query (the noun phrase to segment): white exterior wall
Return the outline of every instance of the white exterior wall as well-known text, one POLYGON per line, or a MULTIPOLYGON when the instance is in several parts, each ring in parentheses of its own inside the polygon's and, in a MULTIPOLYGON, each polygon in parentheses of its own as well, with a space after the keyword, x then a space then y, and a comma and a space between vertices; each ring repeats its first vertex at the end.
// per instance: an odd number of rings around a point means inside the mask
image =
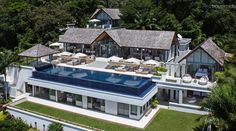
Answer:
POLYGON ((35 127, 35 121, 36 123, 37 128, 36 126, 36 128, 40 130, 40 131, 44 131, 44 130, 46 131, 48 126, 49 125, 53 122, 57 122, 63 125, 63 130, 66 131, 87 131, 85 130, 89 131, 90 130, 82 127, 77 126, 67 123, 56 120, 42 116, 32 113, 31 113, 17 109, 16 109, 12 107, 8 107, 7 111, 9 111, 9 113, 15 117, 20 118, 25 121, 28 122, 26 123, 33 126, 31 127, 35 127))
POLYGON ((109 114, 117 115, 118 111, 117 112, 118 106, 117 102, 106 100, 105 101, 105 112, 109 114))
POLYGON ((84 96, 83 94, 82 99, 82 106, 83 108, 87 108, 87 96, 84 96))
POLYGON ((7 76, 8 78, 9 83, 14 85, 10 85, 10 96, 14 98, 18 95, 21 95, 16 92, 20 91, 18 92, 25 92, 25 82, 27 82, 28 78, 32 76, 32 72, 33 68, 31 67, 21 66, 20 68, 16 67, 9 68, 7 76))
POLYGON ((53 82, 42 80, 30 78, 29 80, 28 78, 28 83, 32 85, 36 85, 38 86, 56 90, 64 91, 70 93, 82 95, 84 95, 97 98, 102 99, 118 102, 123 103, 130 104, 134 104, 135 102, 135 105, 141 106, 143 105, 153 97, 157 92, 157 86, 155 87, 150 91, 143 97, 137 97, 128 95, 124 95, 115 93, 108 92, 97 90, 81 87, 65 84, 53 82))

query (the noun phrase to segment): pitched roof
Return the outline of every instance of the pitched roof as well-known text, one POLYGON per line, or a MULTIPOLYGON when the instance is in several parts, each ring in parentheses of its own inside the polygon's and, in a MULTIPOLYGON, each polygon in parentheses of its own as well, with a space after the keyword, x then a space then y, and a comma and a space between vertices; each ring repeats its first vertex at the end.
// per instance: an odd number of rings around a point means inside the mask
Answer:
POLYGON ((103 8, 99 9, 96 9, 96 10, 91 17, 92 18, 97 15, 100 11, 103 11, 113 19, 120 19, 121 14, 122 15, 119 9, 113 8, 103 8))
POLYGON ((60 52, 55 50, 54 50, 43 45, 39 44, 38 44, 34 46, 22 52, 23 53, 18 54, 19 56, 32 57, 37 58, 53 54, 58 53, 60 52))
POLYGON ((69 43, 84 44, 90 44, 105 30, 103 29, 99 29, 83 28, 68 28, 64 35, 60 35, 59 38, 59 42, 65 43, 69 43))
POLYGON ((170 49, 172 43, 175 36, 175 32, 173 31, 161 31, 141 30, 137 30, 117 29, 108 30, 100 29, 78 28, 69 28, 65 33, 64 35, 59 36, 59 42, 66 43, 88 44, 92 44, 95 40, 102 36, 101 34, 103 33, 107 33, 119 46, 124 47, 132 47, 142 48, 163 49, 170 49))
POLYGON ((200 48, 202 49, 209 55, 218 63, 222 66, 223 66, 225 57, 225 52, 214 43, 211 38, 208 38, 208 39, 199 45, 185 56, 180 60, 178 61, 180 62, 185 59, 195 51, 200 48))
POLYGON ((144 48, 163 49, 170 49, 172 43, 175 36, 175 32, 173 31, 160 31, 142 30, 132 30, 122 29, 118 29, 116 30, 109 30, 105 31, 119 46, 124 47, 131 47, 144 48))

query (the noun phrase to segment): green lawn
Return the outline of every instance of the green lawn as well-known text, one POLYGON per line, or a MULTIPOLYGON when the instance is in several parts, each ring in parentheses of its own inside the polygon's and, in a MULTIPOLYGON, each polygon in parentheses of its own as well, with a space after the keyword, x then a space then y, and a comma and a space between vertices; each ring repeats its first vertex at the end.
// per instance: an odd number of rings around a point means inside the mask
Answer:
MULTIPOLYGON (((61 110, 49 107, 27 101, 16 105, 17 107, 48 115, 61 119, 62 119, 78 123, 105 130, 110 131, 120 131, 141 130, 139 129, 138 129, 122 125, 113 123, 106 121, 100 120, 93 118, 61 110)), ((154 119, 153 120, 145 130, 150 131, 190 131, 192 130, 200 124, 201 123, 197 121, 197 119, 202 116, 193 114, 178 112, 170 110, 161 109, 154 119)))

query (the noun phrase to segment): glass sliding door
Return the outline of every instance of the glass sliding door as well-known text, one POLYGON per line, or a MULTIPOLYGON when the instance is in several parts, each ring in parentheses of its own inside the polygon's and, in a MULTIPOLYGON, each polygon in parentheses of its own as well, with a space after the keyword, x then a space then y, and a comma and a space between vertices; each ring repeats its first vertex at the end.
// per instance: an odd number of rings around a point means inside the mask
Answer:
POLYGON ((128 118, 129 114, 129 104, 119 103, 118 104, 118 115, 127 116, 128 118))
POLYGON ((103 40, 97 43, 99 44, 96 46, 96 55, 102 57, 107 57, 105 58, 113 56, 118 56, 120 51, 120 48, 114 41, 110 40, 103 40))
POLYGON ((31 96, 33 94, 33 90, 32 87, 33 89, 32 85, 31 85, 27 83, 25 83, 25 89, 26 93, 30 93, 31 96))
POLYGON ((56 101, 56 91, 51 89, 49 89, 49 99, 55 101, 56 101))
POLYGON ((49 100, 49 89, 37 86, 35 88, 35 97, 39 97, 40 98, 49 100))

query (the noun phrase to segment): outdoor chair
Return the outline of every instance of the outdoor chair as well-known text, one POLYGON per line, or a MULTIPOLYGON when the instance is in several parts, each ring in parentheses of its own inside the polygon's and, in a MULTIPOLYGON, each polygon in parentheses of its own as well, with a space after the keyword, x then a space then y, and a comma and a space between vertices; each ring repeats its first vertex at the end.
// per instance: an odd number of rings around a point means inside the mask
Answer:
POLYGON ((206 85, 208 83, 209 79, 207 76, 204 76, 200 78, 198 82, 198 84, 202 85, 206 85))
POLYGON ((137 69, 139 70, 135 70, 135 73, 140 74, 149 74, 149 71, 146 70, 146 71, 142 68, 137 69))
POLYGON ((115 67, 115 71, 117 71, 126 72, 127 70, 127 66, 126 65, 122 65, 120 66, 116 68, 115 67))
POLYGON ((189 74, 185 74, 182 79, 183 79, 183 82, 186 83, 191 83, 192 79, 192 78, 189 74))

